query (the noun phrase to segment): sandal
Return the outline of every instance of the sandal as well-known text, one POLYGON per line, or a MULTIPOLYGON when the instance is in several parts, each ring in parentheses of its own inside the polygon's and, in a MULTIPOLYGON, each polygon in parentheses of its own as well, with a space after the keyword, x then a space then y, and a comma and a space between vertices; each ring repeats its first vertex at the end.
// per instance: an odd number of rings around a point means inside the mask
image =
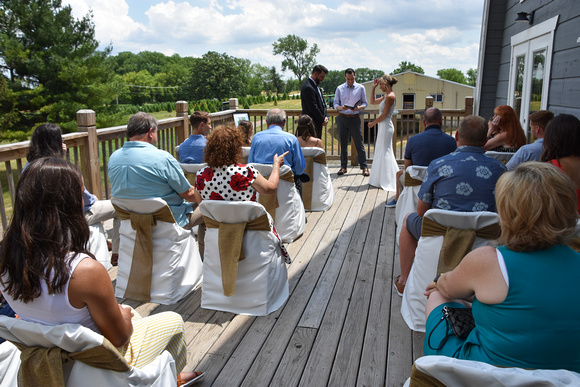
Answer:
POLYGON ((186 382, 185 382, 180 378, 181 373, 177 375, 177 386, 180 387, 186 387, 191 386, 196 383, 202 380, 205 374, 205 372, 196 372, 192 372, 196 375, 195 376, 194 378, 186 382))
POLYGON ((340 168, 338 172, 337 171, 337 175, 344 175, 347 171, 347 169, 345 168, 340 168))
POLYGON ((400 275, 396 277, 393 283, 394 288, 396 291, 398 295, 402 297, 404 292, 405 286, 405 285, 400 284, 399 281, 400 275))
POLYGON ((362 174, 364 176, 369 176, 370 174, 368 168, 364 168, 362 174))

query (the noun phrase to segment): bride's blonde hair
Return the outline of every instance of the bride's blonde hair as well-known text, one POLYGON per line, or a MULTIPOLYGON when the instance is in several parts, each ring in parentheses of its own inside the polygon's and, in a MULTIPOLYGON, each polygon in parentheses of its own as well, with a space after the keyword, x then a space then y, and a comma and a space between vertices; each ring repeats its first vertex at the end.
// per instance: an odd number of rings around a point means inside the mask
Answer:
POLYGON ((398 82, 397 78, 393 77, 392 76, 388 74, 384 74, 379 80, 382 84, 388 84, 392 87, 394 85, 398 82))

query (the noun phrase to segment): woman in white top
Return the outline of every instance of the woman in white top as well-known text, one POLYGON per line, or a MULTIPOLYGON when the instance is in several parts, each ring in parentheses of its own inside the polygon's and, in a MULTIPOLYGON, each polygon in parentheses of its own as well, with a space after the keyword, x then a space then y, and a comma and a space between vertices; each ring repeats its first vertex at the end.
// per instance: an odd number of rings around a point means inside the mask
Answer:
MULTIPOLYGON (((143 319, 129 307, 117 304, 110 278, 106 270, 86 249, 89 237, 88 223, 83 214, 83 179, 78 167, 61 158, 40 158, 28 164, 17 185, 12 222, 6 230, 0 253, 0 289, 14 311, 24 320, 53 325, 77 323, 100 333, 118 348, 130 365, 140 368, 154 360, 166 348, 175 359, 177 371, 181 371, 186 363, 186 346, 182 317, 172 312, 163 312, 143 319), (145 332, 153 332, 156 337, 152 338, 145 332)), ((180 379, 185 386, 204 375, 193 372, 180 372, 180 379)))
POLYGON ((296 135, 298 139, 299 143, 301 147, 314 147, 323 148, 322 143, 320 139, 316 137, 316 133, 314 123, 312 119, 309 115, 302 115, 298 120, 297 124, 296 135))

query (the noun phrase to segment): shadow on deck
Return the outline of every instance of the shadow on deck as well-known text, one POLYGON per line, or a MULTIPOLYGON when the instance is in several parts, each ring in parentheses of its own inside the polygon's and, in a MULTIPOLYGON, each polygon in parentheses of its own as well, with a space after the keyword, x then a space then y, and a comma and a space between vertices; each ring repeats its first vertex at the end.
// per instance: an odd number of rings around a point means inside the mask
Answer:
MULTIPOLYGON (((353 168, 344 176, 336 177, 337 166, 331 167, 335 194, 333 207, 328 211, 307 213, 308 220, 304 236, 287 247, 294 262, 288 266, 290 297, 283 307, 268 316, 254 317, 204 309, 200 308, 201 288, 176 304, 169 306, 148 303, 142 304, 129 300, 118 300, 134 307, 143 316, 169 310, 180 313, 185 321, 189 353, 186 370, 204 370, 206 376, 201 386, 401 386, 409 376, 413 360, 422 355, 423 334, 412 333, 400 316, 401 298, 393 292, 392 281, 399 268, 395 240, 395 210, 384 207, 388 193, 368 185, 368 179, 362 176, 358 168, 353 168)), ((116 267, 109 271, 112 279, 116 278, 116 267)))

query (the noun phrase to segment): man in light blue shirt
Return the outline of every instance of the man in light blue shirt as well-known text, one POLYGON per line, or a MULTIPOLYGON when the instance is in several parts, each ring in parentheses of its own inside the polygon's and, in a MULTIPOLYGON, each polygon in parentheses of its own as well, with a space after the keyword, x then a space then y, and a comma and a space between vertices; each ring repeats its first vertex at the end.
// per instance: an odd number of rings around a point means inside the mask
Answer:
POLYGON ((194 226, 188 216, 193 210, 191 202, 195 201, 194 194, 195 190, 187 180, 178 162, 171 154, 156 147, 157 139, 157 120, 147 113, 139 112, 130 118, 127 128, 128 141, 124 143, 123 147, 114 152, 110 157, 108 165, 108 172, 111 183, 111 196, 126 199, 141 199, 159 197, 166 201, 170 208, 177 223, 184 228, 194 226))
POLYGON ((355 71, 351 68, 345 69, 345 83, 338 86, 335 93, 334 108, 338 111, 337 124, 341 149, 341 167, 337 174, 342 175, 347 171, 348 155, 348 140, 351 136, 357 149, 357 159, 364 176, 369 176, 369 171, 367 165, 366 155, 363 143, 363 137, 361 129, 361 124, 359 116, 359 112, 366 108, 367 104, 366 94, 364 86, 355 82, 355 71))
POLYGON ((180 162, 187 164, 200 164, 204 162, 204 150, 207 142, 206 138, 212 129, 210 116, 207 112, 199 111, 195 111, 189 118, 192 129, 192 133, 179 147, 178 153, 180 162))
POLYGON ((286 114, 284 110, 280 109, 272 109, 267 112, 266 121, 268 129, 257 133, 253 136, 248 158, 249 163, 273 164, 273 158, 275 154, 281 155, 288 151, 290 152, 284 159, 285 164, 290 166, 295 177, 303 174, 306 166, 306 163, 299 143, 296 136, 282 130, 286 122, 286 114))
POLYGON ((253 136, 250 151, 248 157, 248 163, 272 164, 274 155, 281 155, 288 151, 289 152, 284 159, 285 164, 291 167, 294 177, 296 188, 302 197, 302 182, 307 182, 311 180, 305 172, 306 163, 299 143, 297 137, 282 130, 286 123, 286 114, 284 110, 275 108, 267 111, 266 122, 269 129, 257 133, 253 136))
POLYGON ((522 146, 512 157, 506 165, 507 169, 511 170, 521 163, 528 161, 540 161, 543 150, 543 146, 544 130, 549 121, 554 117, 554 113, 544 110, 530 114, 529 121, 532 135, 536 140, 534 143, 522 146))

